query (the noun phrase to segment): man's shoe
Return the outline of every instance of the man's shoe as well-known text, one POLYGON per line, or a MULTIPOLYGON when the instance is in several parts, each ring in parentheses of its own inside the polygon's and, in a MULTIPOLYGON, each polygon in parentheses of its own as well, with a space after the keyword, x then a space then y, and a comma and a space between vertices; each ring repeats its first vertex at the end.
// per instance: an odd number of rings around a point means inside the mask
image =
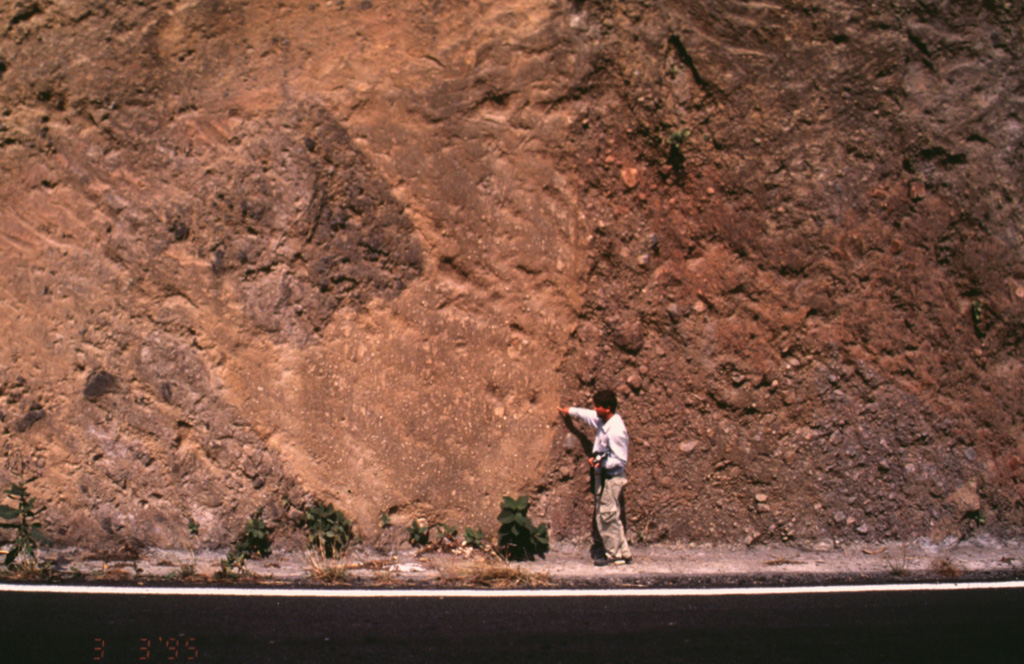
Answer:
POLYGON ((599 567, 608 566, 617 566, 631 564, 632 560, 631 558, 602 558, 594 561, 594 565, 599 567))

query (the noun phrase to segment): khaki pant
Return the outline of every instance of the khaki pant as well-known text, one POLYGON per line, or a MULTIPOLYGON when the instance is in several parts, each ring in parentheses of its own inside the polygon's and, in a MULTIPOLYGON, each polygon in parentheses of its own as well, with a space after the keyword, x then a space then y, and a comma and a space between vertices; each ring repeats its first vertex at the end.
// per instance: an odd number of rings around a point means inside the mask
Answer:
POLYGON ((622 520, 621 507, 622 493, 627 483, 627 479, 623 476, 604 478, 596 498, 595 522, 606 554, 609 558, 618 558, 629 559, 631 555, 622 520))

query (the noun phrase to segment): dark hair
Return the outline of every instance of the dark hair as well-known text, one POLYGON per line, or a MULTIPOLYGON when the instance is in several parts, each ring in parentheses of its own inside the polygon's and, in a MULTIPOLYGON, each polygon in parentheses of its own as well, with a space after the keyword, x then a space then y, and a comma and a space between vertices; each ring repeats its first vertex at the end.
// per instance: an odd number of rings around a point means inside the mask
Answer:
POLYGON ((617 410, 617 397, 614 391, 610 390, 599 390, 593 397, 593 401, 596 406, 606 408, 614 414, 617 410))

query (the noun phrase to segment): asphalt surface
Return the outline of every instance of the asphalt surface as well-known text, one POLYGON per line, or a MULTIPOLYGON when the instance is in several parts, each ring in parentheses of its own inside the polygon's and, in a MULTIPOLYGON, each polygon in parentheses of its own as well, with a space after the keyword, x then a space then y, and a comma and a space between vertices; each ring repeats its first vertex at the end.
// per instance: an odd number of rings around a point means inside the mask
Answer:
POLYGON ((125 594, 125 587, 79 595, 24 588, 0 590, 5 611, 1 627, 3 662, 174 661, 269 663, 274 662, 760 662, 1020 662, 1019 627, 1024 611, 1024 586, 856 589, 724 594, 688 590, 576 591, 393 591, 320 590, 320 594, 296 594, 294 589, 256 589, 267 595, 182 594, 180 589, 163 589, 167 594, 125 594))

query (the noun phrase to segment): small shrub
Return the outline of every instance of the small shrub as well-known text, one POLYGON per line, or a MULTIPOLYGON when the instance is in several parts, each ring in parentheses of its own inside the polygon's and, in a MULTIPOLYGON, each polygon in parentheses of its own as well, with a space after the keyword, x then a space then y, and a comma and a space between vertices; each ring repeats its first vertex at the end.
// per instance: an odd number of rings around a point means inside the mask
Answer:
POLYGON ((408 535, 408 540, 410 544, 416 547, 421 547, 425 546, 429 543, 430 527, 425 519, 414 519, 407 529, 408 535))
POLYGON ((5 519, 9 523, 0 523, 0 527, 12 529, 16 531, 14 539, 4 560, 4 565, 11 566, 19 556, 27 557, 32 564, 36 564, 36 550, 40 544, 45 544, 49 541, 35 521, 36 517, 44 511, 46 507, 36 508, 36 502, 34 498, 30 497, 25 485, 12 483, 6 491, 7 496, 17 501, 17 508, 0 504, 0 518, 5 519))
POLYGON ((481 549, 485 547, 485 535, 482 528, 475 529, 471 528, 467 528, 465 532, 465 545, 472 548, 481 549))
POLYGON ((352 540, 352 522, 339 510, 329 503, 325 504, 317 502, 305 509, 304 516, 304 522, 310 547, 318 548, 322 550, 326 558, 333 558, 335 554, 343 552, 352 540))
POLYGON ((262 508, 259 508, 250 518, 245 525, 243 532, 235 541, 225 560, 221 562, 222 572, 227 575, 233 570, 238 573, 243 571, 247 560, 251 558, 262 558, 270 555, 272 540, 272 530, 262 518, 262 508))
POLYGON ((438 534, 438 539, 435 547, 442 551, 449 551, 457 547, 456 539, 457 535, 457 528, 452 527, 442 523, 435 526, 438 534))
POLYGON ((458 547, 457 537, 458 529, 443 523, 431 525, 426 518, 413 519, 407 530, 409 543, 415 547, 425 549, 429 551, 452 551, 458 547), (436 539, 431 542, 431 532, 436 530, 436 539))
POLYGON ((500 525, 498 536, 499 550, 508 558, 514 560, 528 560, 545 553, 549 547, 547 523, 535 526, 527 515, 529 504, 527 496, 520 496, 517 500, 505 495, 498 518, 500 525))
POLYGON ((383 529, 389 528, 391 525, 391 517, 387 512, 382 510, 379 515, 379 519, 380 527, 383 529))
POLYGON ((666 141, 669 146, 677 148, 679 147, 689 139, 691 132, 689 129, 684 129, 680 130, 677 130, 670 133, 666 141))

